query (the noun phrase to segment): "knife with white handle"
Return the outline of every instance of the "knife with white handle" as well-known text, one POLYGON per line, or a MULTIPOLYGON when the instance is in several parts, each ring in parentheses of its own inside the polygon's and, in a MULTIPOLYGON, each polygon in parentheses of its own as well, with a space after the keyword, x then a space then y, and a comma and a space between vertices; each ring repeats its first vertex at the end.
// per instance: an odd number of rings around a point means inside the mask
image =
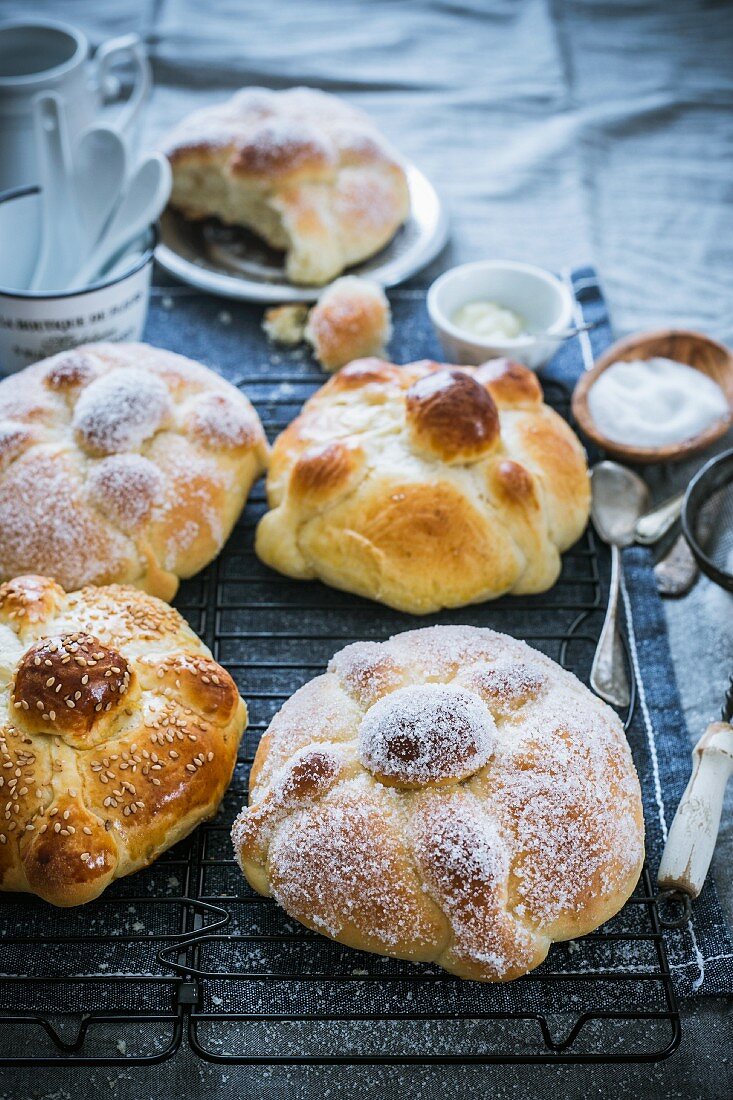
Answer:
POLYGON ((733 726, 729 723, 733 713, 733 680, 723 710, 723 720, 711 723, 694 748, 692 774, 678 807, 668 835, 658 874, 659 885, 665 889, 679 890, 693 898, 697 897, 702 889, 712 858, 717 838, 726 786, 733 769, 733 726))

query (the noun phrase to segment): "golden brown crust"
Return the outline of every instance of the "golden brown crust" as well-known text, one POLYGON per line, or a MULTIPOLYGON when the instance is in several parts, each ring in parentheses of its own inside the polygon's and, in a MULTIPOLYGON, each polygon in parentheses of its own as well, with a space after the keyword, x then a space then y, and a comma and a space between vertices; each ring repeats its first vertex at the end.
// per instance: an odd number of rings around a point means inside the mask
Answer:
POLYGON ((83 632, 46 635, 28 648, 17 666, 11 694, 12 704, 18 712, 15 716, 16 723, 29 731, 42 732, 52 729, 80 748, 84 746, 102 714, 107 715, 125 704, 125 698, 131 686, 131 668, 119 652, 102 644, 97 638, 83 632))
POLYGON ((38 575, 26 575, 21 578, 8 581, 0 585, 0 619, 12 624, 14 629, 22 636, 24 629, 51 617, 54 611, 59 607, 65 596, 63 589, 54 581, 47 577, 38 575))
POLYGON ((295 693, 274 719, 259 746, 251 776, 249 808, 242 811, 232 830, 235 853, 250 884, 262 894, 273 896, 294 919, 349 946, 416 961, 435 962, 464 979, 507 982, 541 964, 552 942, 586 934, 613 916, 633 892, 643 861, 643 824, 639 785, 619 718, 572 676, 539 652, 494 631, 464 627, 437 627, 398 635, 384 643, 364 642, 348 646, 334 657, 327 672, 295 693))
POLYGON ((245 226, 285 253, 287 275, 294 283, 322 285, 386 245, 408 215, 410 199, 406 175, 398 159, 367 116, 336 97, 304 87, 277 92, 248 87, 226 102, 199 110, 184 119, 163 143, 173 169, 172 203, 190 218, 216 216, 226 223, 245 226))
POLYGON ((449 367, 425 360, 400 367, 376 358, 356 360, 337 373, 308 401, 300 415, 275 442, 267 486, 270 509, 258 526, 255 550, 265 563, 292 577, 315 578, 416 614, 493 598, 507 592, 528 593, 544 591, 556 581, 561 566, 560 553, 578 540, 589 513, 589 481, 584 451, 568 425, 544 403, 536 377, 521 365, 503 360, 476 367, 449 367))
POLYGON ((474 377, 491 395, 499 407, 513 408, 538 406, 542 403, 543 397, 542 389, 535 373, 525 368, 518 362, 503 358, 488 361, 477 368, 474 377))
POLYGON ((317 445, 301 453, 293 467, 290 485, 292 493, 299 499, 307 500, 314 504, 327 502, 342 492, 363 464, 364 456, 362 450, 358 446, 335 442, 323 445, 317 445))
POLYGON ((463 370, 440 369, 421 378, 412 385, 406 396, 406 412, 412 445, 415 449, 448 463, 456 461, 468 462, 482 457, 494 448, 499 436, 499 419, 496 405, 487 391, 463 370))
POLYGON ((0 382, 0 579, 33 572, 54 577, 69 590, 88 584, 129 583, 171 600, 180 580, 200 570, 221 548, 267 458, 267 444, 256 412, 241 393, 206 368, 172 353, 139 344, 97 344, 56 355, 0 382))
POLYGON ((320 392, 331 392, 335 393, 359 389, 373 386, 375 390, 383 384, 387 385, 391 384, 401 388, 401 368, 374 356, 355 360, 346 366, 332 379, 326 383, 320 392))
POLYGON ((315 356, 324 369, 331 372, 358 358, 381 355, 391 337, 391 314, 388 300, 379 286, 367 280, 353 276, 347 276, 336 280, 323 292, 309 314, 304 331, 305 338, 313 347, 315 356))
POLYGON ((0 729, 0 781, 5 809, 0 821, 0 889, 32 892, 57 905, 76 905, 93 899, 114 879, 144 867, 215 811, 232 774, 247 712, 233 682, 174 609, 132 587, 91 587, 68 595, 49 579, 31 575, 0 585, 0 610, 12 634, 5 642, 0 668, 6 717, 0 729))

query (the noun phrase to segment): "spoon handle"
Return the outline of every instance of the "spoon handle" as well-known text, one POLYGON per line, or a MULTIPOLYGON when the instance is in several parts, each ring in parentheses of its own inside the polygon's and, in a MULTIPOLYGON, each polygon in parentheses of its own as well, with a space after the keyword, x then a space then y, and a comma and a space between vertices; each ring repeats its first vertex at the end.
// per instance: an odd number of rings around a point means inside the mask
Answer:
POLYGON ((686 594, 692 587, 698 576, 698 567, 683 534, 680 532, 668 553, 658 561, 654 568, 657 589, 662 596, 675 597, 680 597, 686 594))
POLYGON ((644 514, 637 522, 635 529, 635 536, 636 542, 645 545, 652 545, 661 539, 669 530, 679 517, 685 497, 685 491, 682 491, 644 514))
POLYGON ((620 550, 617 546, 611 545, 611 576, 608 607, 593 662, 590 679, 591 687, 605 702, 618 707, 628 706, 630 699, 630 691, 623 650, 617 624, 622 567, 620 550))

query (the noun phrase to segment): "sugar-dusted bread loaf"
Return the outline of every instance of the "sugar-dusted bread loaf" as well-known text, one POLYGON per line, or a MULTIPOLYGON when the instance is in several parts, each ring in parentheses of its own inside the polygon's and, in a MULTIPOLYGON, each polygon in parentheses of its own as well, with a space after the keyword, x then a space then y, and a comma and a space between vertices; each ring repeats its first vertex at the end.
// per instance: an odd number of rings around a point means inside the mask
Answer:
POLYGON ((522 975, 543 961, 552 942, 583 936, 613 916, 630 896, 639 877, 645 850, 639 785, 622 725, 614 712, 550 659, 506 635, 470 627, 436 627, 399 634, 385 643, 365 642, 347 646, 332 659, 327 673, 304 685, 281 709, 262 738, 251 773, 249 806, 236 820, 232 833, 236 855, 249 882, 260 893, 273 896, 293 919, 348 946, 418 962, 433 962, 464 978, 500 982, 522 975))
POLYGON ((300 416, 281 434, 274 446, 267 487, 270 508, 257 529, 256 550, 263 562, 294 578, 320 580, 414 614, 490 599, 507 592, 534 593, 548 589, 559 576, 561 551, 574 544, 586 525, 589 509, 589 481, 583 448, 565 421, 545 404, 536 376, 518 363, 498 359, 477 367, 448 367, 427 361, 400 367, 371 358, 345 366, 307 402, 300 416))
POLYGON ((246 709, 233 682, 176 611, 159 600, 127 586, 90 587, 68 594, 53 580, 40 576, 23 576, 0 585, 0 798, 0 890, 32 892, 59 906, 79 905, 98 896, 113 880, 146 866, 215 812, 232 775, 239 741, 246 723, 246 709))
POLYGON ((214 372, 177 354, 141 344, 101 344, 84 346, 43 361, 0 381, 0 581, 30 572, 52 576, 70 591, 86 584, 129 583, 164 599, 173 598, 180 579, 197 573, 219 552, 241 511, 251 486, 266 465, 267 445, 257 414, 242 394, 214 372))
POLYGON ((294 88, 282 91, 253 87, 239 91, 228 101, 198 110, 185 118, 163 143, 173 169, 172 204, 192 219, 215 215, 226 223, 248 227, 273 247, 285 251, 287 277, 295 283, 322 285, 350 266, 367 258, 388 243, 408 216, 410 202, 406 174, 399 160, 367 115, 332 95, 308 88, 294 88))

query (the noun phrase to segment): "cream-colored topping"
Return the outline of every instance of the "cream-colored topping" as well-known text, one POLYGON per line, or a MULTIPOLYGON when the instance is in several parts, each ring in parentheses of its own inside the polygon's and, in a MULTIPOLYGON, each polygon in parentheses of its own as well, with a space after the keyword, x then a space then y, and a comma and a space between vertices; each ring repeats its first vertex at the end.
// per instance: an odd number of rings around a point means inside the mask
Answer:
POLYGON ((471 335, 491 339, 514 339, 526 335, 523 318, 513 311, 491 300, 476 300, 467 303, 457 309, 452 316, 452 321, 455 325, 471 335))
POLYGON ((617 361, 604 371, 589 391, 588 407, 597 428, 609 439, 621 444, 649 447, 680 443, 697 435, 727 413, 728 403, 720 386, 708 376, 690 366, 665 358, 658 357, 647 360, 617 361))

